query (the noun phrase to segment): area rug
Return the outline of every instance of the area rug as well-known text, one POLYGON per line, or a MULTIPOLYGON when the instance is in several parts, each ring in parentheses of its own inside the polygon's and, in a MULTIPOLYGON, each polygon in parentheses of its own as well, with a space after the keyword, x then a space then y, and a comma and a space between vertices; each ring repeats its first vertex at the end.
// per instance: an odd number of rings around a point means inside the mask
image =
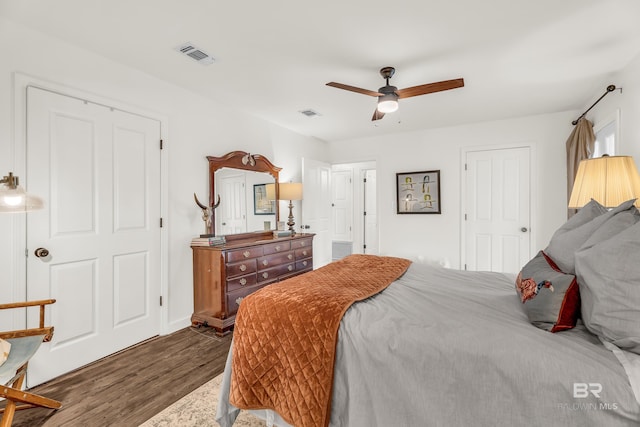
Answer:
MULTIPOLYGON (((208 426, 216 427, 220 425, 214 420, 218 401, 218 394, 222 380, 222 374, 219 375, 165 409, 141 425, 140 427, 210 427, 208 426)), ((241 411, 233 427, 259 427, 266 426, 265 422, 245 411, 241 411)))

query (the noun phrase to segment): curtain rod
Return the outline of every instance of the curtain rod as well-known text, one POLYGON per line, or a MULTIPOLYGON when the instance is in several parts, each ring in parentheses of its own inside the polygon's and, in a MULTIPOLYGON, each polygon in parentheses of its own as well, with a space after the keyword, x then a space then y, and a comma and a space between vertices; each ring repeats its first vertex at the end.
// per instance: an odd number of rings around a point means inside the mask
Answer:
POLYGON ((586 114, 601 100, 609 93, 617 89, 615 85, 610 85, 606 87, 606 92, 591 105, 583 114, 579 116, 576 120, 572 121, 572 124, 575 126, 581 118, 585 117, 586 114))

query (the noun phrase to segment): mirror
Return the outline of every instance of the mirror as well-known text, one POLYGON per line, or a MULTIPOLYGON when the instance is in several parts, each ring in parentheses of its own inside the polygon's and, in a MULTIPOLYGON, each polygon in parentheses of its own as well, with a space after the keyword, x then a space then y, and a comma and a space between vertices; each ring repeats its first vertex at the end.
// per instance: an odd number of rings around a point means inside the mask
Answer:
MULTIPOLYGON (((220 157, 208 156, 210 184, 209 206, 214 206, 220 195, 220 204, 214 211, 214 217, 211 223, 211 234, 226 235, 267 230, 265 222, 269 221, 268 230, 276 229, 279 213, 278 203, 274 200, 267 200, 266 184, 278 183, 278 176, 281 168, 274 166, 265 156, 239 151, 235 151, 220 157)), ((275 186, 277 200, 278 185, 275 186)))

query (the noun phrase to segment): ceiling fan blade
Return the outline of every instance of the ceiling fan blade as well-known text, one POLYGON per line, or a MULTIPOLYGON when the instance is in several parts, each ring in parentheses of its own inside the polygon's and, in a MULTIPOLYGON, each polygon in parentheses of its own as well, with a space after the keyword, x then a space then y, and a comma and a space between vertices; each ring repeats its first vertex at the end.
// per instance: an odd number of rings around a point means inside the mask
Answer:
POLYGON ((384 117, 385 113, 381 112, 376 108, 376 109, 374 112, 373 116, 371 120, 374 121, 382 119, 384 117))
POLYGON ((378 92, 360 88, 344 84, 334 82, 330 82, 325 85, 329 86, 350 91, 375 97, 382 96, 382 94, 378 92))
POLYGON ((444 81, 426 84, 407 88, 396 91, 397 94, 400 99, 447 90, 458 88, 464 86, 464 80, 461 78, 457 79, 449 80, 444 81))

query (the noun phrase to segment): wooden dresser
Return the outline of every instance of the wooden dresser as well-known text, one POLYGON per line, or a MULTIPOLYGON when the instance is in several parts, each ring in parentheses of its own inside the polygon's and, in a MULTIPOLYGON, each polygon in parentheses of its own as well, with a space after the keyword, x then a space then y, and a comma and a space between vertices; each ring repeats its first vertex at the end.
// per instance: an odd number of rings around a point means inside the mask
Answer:
POLYGON ((194 310, 191 319, 192 325, 197 326, 203 325, 213 327, 218 335, 224 335, 232 329, 238 307, 243 298, 265 286, 308 271, 313 270, 313 259, 312 244, 314 234, 297 234, 292 237, 274 239, 271 232, 259 232, 227 236, 227 243, 222 246, 213 247, 193 246, 194 310))

